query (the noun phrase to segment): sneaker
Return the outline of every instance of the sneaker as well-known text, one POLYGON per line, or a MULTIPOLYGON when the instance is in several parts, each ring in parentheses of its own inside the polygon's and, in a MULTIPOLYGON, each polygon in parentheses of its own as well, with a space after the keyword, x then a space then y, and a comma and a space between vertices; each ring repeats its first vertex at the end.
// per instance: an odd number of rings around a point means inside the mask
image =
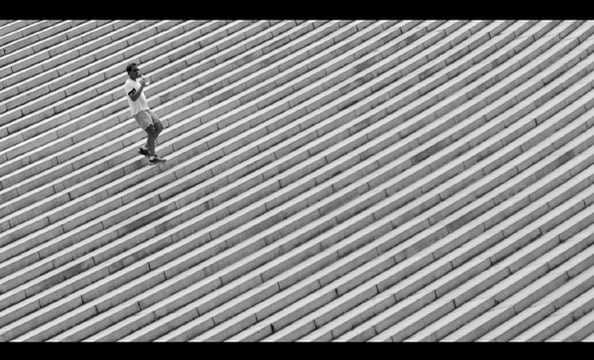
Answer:
POLYGON ((147 148, 142 147, 140 148, 139 148, 138 152, 142 155, 148 157, 149 157, 149 153, 147 148))
POLYGON ((166 161, 166 159, 160 157, 156 155, 154 156, 149 157, 149 161, 152 163, 161 163, 166 161))

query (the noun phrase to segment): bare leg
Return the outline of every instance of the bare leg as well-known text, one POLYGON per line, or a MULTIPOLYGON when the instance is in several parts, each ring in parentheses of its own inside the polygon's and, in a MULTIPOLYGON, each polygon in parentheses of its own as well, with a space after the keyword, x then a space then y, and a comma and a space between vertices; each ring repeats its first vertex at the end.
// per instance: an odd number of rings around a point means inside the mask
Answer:
POLYGON ((162 131, 163 129, 163 126, 159 118, 156 114, 155 112, 151 111, 149 113, 151 117, 153 123, 155 127, 156 131, 155 132, 157 138, 162 131))
POLYGON ((154 156, 155 154, 155 142, 157 135, 156 136, 156 131, 154 125, 149 125, 145 130, 147 133, 147 148, 150 156, 154 156))

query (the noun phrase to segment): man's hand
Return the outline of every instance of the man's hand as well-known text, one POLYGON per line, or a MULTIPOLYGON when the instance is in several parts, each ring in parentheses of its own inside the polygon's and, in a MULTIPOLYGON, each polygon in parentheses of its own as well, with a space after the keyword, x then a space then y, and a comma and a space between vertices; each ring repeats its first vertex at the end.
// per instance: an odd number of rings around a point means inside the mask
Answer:
POLYGON ((144 80, 143 79, 139 79, 138 82, 140 83, 140 87, 137 92, 136 89, 132 89, 128 94, 129 97, 134 101, 136 101, 141 94, 145 86, 144 80))
POLYGON ((145 87, 145 86, 150 85, 151 82, 150 79, 143 77, 142 77, 138 80, 141 85, 145 87))

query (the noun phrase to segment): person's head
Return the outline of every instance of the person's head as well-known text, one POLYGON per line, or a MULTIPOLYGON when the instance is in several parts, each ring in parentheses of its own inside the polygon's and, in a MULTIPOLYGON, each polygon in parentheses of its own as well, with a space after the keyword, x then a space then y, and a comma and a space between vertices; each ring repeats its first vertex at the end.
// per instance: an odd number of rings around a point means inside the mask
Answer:
POLYGON ((137 78, 139 78, 141 75, 140 69, 138 67, 136 63, 130 63, 126 68, 126 70, 130 78, 134 80, 137 78))

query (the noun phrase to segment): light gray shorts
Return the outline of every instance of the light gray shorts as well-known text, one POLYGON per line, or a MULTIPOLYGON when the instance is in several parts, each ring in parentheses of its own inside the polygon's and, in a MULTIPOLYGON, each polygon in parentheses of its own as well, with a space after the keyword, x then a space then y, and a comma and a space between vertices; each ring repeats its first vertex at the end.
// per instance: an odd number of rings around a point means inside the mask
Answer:
POLYGON ((161 124, 160 120, 156 114, 151 110, 142 110, 140 111, 134 115, 134 117, 136 121, 141 128, 141 129, 146 130, 147 127, 154 124, 156 128, 160 126, 161 124))

